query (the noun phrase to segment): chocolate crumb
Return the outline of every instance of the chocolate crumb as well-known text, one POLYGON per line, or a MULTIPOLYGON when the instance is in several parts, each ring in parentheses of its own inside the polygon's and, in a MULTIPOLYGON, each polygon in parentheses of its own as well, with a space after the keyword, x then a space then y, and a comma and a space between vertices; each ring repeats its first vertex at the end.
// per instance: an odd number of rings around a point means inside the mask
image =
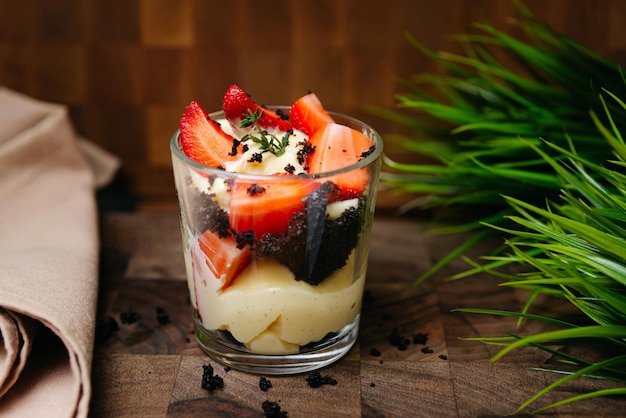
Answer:
POLYGON ((433 350, 428 347, 424 347, 421 349, 422 353, 427 354, 433 353, 433 350))
POLYGON ((448 359, 447 355, 443 354, 442 354, 438 356, 440 359, 444 360, 448 360, 448 359))
POLYGON ((170 321, 170 317, 168 313, 161 307, 156 306, 156 318, 159 324, 164 325, 169 323, 170 321))
POLYGON ((337 380, 332 377, 333 376, 327 375, 321 375, 319 371, 313 371, 307 376, 306 381, 311 388, 317 388, 321 386, 326 384, 333 385, 337 385, 337 380))
POLYGON ((304 165, 309 155, 314 152, 316 147, 311 144, 310 142, 306 141, 301 141, 301 142, 297 144, 302 146, 302 148, 298 150, 297 155, 297 161, 302 165, 304 165))
POLYGON ((415 344, 419 344, 424 345, 427 343, 428 339, 428 334, 426 333, 418 333, 413 336, 413 343, 415 344))
POLYGON ((374 387, 377 385, 373 382, 371 382, 370 385, 370 387, 374 387))
POLYGON ((259 386, 261 390, 265 392, 273 386, 270 380, 265 377, 261 377, 259 381, 259 386))
POLYGON ((224 370, 227 374, 231 369, 231 367, 229 366, 225 366, 224 369, 224 370))
POLYGON ((245 232, 239 233, 235 233, 234 235, 236 239, 237 247, 238 249, 242 249, 247 245, 253 246, 255 242, 255 236, 254 231, 250 230, 245 232))
POLYGON ((232 191, 233 185, 234 187, 235 182, 234 178, 228 178, 224 180, 224 182, 227 187, 227 192, 228 192, 232 191))
POLYGON ((265 417, 270 418, 283 418, 288 416, 288 413, 285 411, 281 411, 281 407, 276 402, 272 402, 267 400, 262 403, 262 407, 265 417))
POLYGON ((203 389, 210 391, 220 388, 224 387, 224 381, 219 375, 215 375, 213 367, 209 364, 210 365, 203 365, 203 372, 202 381, 201 385, 203 389))
POLYGON ((360 157, 363 159, 367 157, 368 156, 373 153, 376 147, 373 144, 368 150, 363 152, 360 157))
POLYGON ((120 320, 122 323, 127 325, 132 324, 136 322, 140 319, 140 315, 135 311, 131 309, 129 309, 129 310, 120 314, 120 320))
POLYGON ((263 160, 263 155, 260 153, 256 152, 254 153, 253 153, 251 157, 251 158, 247 161, 251 163, 256 162, 261 163, 263 160))
POLYGON ((397 328, 394 328, 388 339, 390 345, 397 347, 397 349, 401 351, 405 351, 410 343, 410 340, 406 338, 398 333, 397 328))
POLYGON ((236 156, 238 152, 238 150, 237 149, 241 142, 241 141, 235 138, 233 138, 233 143, 231 151, 228 155, 231 156, 236 156))
POLYGON ((381 352, 376 348, 371 348, 369 352, 370 355, 377 357, 381 356, 381 352))
POLYGON ((294 174, 296 169, 292 164, 287 164, 284 168, 285 172, 287 172, 289 174, 294 174))
POLYGON ((265 188, 255 183, 256 184, 252 184, 246 189, 247 194, 251 196, 255 196, 261 194, 265 192, 265 188))

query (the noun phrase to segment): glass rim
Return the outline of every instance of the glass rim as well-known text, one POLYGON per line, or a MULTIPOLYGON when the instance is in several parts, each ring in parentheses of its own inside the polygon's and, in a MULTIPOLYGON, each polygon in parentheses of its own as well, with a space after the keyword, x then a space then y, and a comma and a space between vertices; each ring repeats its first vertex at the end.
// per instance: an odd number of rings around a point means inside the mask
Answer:
MULTIPOLYGON (((221 169, 208 167, 188 157, 182 150, 179 139, 180 129, 177 129, 172 136, 170 142, 170 151, 179 160, 185 164, 192 167, 196 170, 212 175, 224 177, 237 178, 244 180, 252 180, 257 179, 277 181, 292 181, 296 178, 307 179, 318 179, 330 177, 356 170, 369 166, 379 159, 383 151, 383 141, 381 135, 373 128, 368 124, 351 116, 336 112, 329 111, 328 113, 336 119, 336 123, 343 125, 359 130, 375 141, 375 150, 368 155, 354 164, 338 169, 321 173, 309 174, 280 175, 272 174, 253 174, 232 172, 221 169), (361 129, 354 126, 359 125, 361 129)), ((217 119, 224 116, 224 111, 217 111, 209 114, 212 119, 217 119)), ((267 106, 268 109, 273 110, 279 109, 288 110, 290 106, 267 106)))

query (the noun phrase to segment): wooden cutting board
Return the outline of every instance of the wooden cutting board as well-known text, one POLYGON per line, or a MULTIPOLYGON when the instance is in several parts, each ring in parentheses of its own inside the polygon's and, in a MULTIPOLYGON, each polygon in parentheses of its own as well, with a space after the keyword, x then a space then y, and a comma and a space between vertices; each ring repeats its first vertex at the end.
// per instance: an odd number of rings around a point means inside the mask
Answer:
MULTIPOLYGON (((311 388, 306 381, 306 374, 284 377, 268 377, 273 386, 265 392, 259 388, 260 376, 225 369, 201 353, 193 336, 187 285, 185 279, 177 212, 162 213, 105 213, 102 218, 102 273, 96 345, 93 369, 93 396, 91 411, 92 417, 135 416, 263 416, 263 401, 274 402, 291 417, 343 416, 350 417, 465 417, 513 415, 522 402, 561 376, 533 369, 555 366, 553 357, 543 351, 530 348, 517 350, 495 363, 489 361, 499 348, 465 339, 469 337, 504 335, 508 331, 524 334, 543 330, 540 325, 529 323, 517 329, 514 319, 456 312, 455 308, 472 307, 519 310, 525 296, 521 292, 497 286, 497 279, 483 275, 452 282, 443 279, 447 275, 464 270, 468 266, 461 260, 454 261, 438 276, 417 287, 409 286, 418 275, 462 242, 463 237, 430 235, 424 231, 424 221, 378 216, 374 224, 359 341, 345 358, 321 372, 336 379, 337 384, 311 388), (224 387, 210 392, 201 388, 202 365, 212 364, 224 381, 224 387), (392 334, 409 338, 409 344, 401 349, 389 343, 392 334), (108 317, 115 319, 119 329, 106 328, 108 317), (135 316, 135 323, 122 323, 130 316, 135 316)), ((619 416, 626 408, 626 398, 604 398, 574 403, 548 413, 557 416, 619 416)), ((521 415, 564 398, 614 384, 586 379, 580 379, 541 398, 521 415)), ((569 306, 549 300, 539 301, 534 311, 546 313, 559 311, 568 316, 569 306)), ((595 358, 603 353, 581 348, 575 354, 595 358)), ((479 248, 471 253, 475 257, 486 250, 479 248)))

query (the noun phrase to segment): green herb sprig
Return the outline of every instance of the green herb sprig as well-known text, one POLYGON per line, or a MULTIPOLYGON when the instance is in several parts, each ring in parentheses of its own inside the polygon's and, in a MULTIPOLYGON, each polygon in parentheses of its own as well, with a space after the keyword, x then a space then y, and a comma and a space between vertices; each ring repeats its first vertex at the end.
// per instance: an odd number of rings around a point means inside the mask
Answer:
POLYGON ((243 117, 239 127, 252 130, 242 137, 241 142, 245 142, 250 140, 259 145, 259 150, 262 152, 268 152, 277 156, 282 156, 285 152, 286 148, 289 144, 289 132, 285 133, 280 139, 275 135, 270 133, 259 124, 259 121, 263 115, 263 110, 257 109, 254 111, 249 111, 249 113, 243 117))

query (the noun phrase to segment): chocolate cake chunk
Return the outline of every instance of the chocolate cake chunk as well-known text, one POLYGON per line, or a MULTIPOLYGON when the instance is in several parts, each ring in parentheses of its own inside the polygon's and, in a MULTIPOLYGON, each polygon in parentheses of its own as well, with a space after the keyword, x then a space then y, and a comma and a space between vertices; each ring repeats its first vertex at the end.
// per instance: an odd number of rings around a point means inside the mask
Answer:
POLYGON ((199 191, 195 191, 195 196, 191 199, 192 205, 190 219, 194 234, 201 234, 207 230, 213 232, 217 232, 220 237, 226 237, 230 235, 228 213, 222 209, 214 199, 214 195, 199 191))
POLYGON ((293 272, 297 280, 301 280, 313 285, 317 285, 331 273, 345 265, 348 257, 357 244, 362 225, 364 206, 364 200, 359 200, 358 207, 349 207, 338 219, 330 220, 325 213, 330 197, 339 190, 332 182, 326 182, 319 189, 307 197, 304 210, 295 214, 290 223, 287 232, 278 236, 266 235, 256 242, 255 252, 260 256, 273 257, 286 266, 293 272))
MULTIPOLYGON (((304 209, 294 215, 285 233, 278 235, 265 235, 259 238, 251 231, 241 231, 235 232, 230 229, 228 213, 217 204, 213 194, 195 190, 190 211, 195 234, 201 234, 207 230, 218 233, 220 237, 226 237, 234 234, 239 248, 249 245, 259 257, 272 257, 289 268, 297 279, 316 285, 333 272, 345 265, 348 257, 357 244, 362 225, 364 206, 364 199, 358 199, 358 207, 350 207, 337 219, 329 220, 326 212, 329 202, 335 200, 341 191, 333 182, 326 182, 306 198, 304 209)), ((261 193, 256 188, 254 193, 261 193)))

